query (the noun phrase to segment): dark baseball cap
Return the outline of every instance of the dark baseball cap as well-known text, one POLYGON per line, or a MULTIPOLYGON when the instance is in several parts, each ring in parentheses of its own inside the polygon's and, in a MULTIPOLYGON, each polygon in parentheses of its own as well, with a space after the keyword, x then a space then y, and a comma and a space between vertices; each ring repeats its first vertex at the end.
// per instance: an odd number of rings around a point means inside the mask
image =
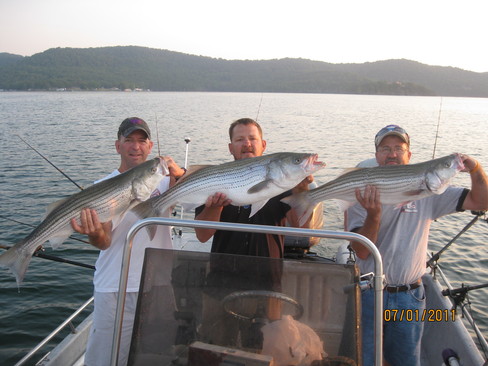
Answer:
POLYGON ((149 128, 147 124, 143 119, 136 117, 131 117, 125 119, 121 124, 118 131, 117 137, 123 136, 126 137, 136 130, 140 130, 146 133, 147 137, 151 140, 151 133, 149 128))
POLYGON ((408 145, 410 145, 410 141, 408 133, 401 127, 397 125, 392 124, 384 127, 376 134, 375 139, 375 146, 378 147, 378 146, 385 137, 393 135, 398 137, 402 139, 408 145))

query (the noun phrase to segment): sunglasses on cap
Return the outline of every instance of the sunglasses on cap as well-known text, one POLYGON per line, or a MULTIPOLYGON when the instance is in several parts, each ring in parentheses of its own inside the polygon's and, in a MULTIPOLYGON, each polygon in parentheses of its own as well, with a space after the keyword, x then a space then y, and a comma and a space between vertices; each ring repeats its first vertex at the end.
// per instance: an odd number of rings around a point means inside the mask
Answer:
POLYGON ((408 146, 410 143, 409 136, 407 132, 401 127, 400 126, 391 124, 384 127, 376 134, 375 139, 375 145, 376 147, 380 144, 384 137, 391 135, 394 135, 400 137, 408 146))

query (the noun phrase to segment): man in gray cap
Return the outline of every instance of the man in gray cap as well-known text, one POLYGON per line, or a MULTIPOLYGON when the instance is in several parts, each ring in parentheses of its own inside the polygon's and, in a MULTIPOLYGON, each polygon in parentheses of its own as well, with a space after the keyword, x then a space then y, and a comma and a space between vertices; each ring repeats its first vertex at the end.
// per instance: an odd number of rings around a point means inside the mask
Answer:
MULTIPOLYGON (((426 257, 428 237, 431 222, 442 216, 460 211, 469 210, 481 211, 488 209, 488 188, 487 177, 479 162, 466 155, 461 155, 465 168, 471 178, 471 190, 451 186, 443 193, 408 203, 399 208, 394 205, 382 205, 379 193, 374 186, 367 186, 363 194, 357 189, 356 196, 359 203, 347 210, 347 230, 359 233, 371 240, 377 246, 382 258, 386 283, 383 294, 385 311, 398 314, 409 312, 420 321, 397 320, 384 323, 384 359, 388 365, 420 365, 420 342, 423 330, 422 315, 425 310, 425 293, 421 278, 426 269, 426 257)), ((379 166, 409 164, 412 153, 410 149, 410 137, 402 127, 395 125, 388 125, 380 130, 375 136, 376 160, 379 166)), ((373 315, 374 293, 373 288, 362 291, 363 365, 374 365, 374 334, 373 315)), ((353 241, 352 246, 356 252, 360 269, 363 274, 373 272, 374 262, 368 250, 359 243, 353 241)))
MULTIPOLYGON (((90 243, 101 250, 96 265, 96 270, 94 276, 94 302, 93 323, 90 333, 85 358, 85 365, 89 366, 110 364, 115 318, 121 266, 126 235, 128 231, 137 220, 136 216, 130 212, 114 219, 110 222, 100 223, 95 210, 86 209, 81 212, 81 227, 73 218, 72 225, 77 232, 88 235, 90 243)), ((131 256, 123 323, 121 342, 118 365, 126 365, 128 358, 129 348, 145 249, 149 247, 172 249, 170 230, 168 226, 157 226, 157 231, 152 241, 145 230, 139 231, 135 237, 131 256)), ((132 117, 124 120, 120 125, 115 143, 116 150, 120 156, 120 167, 104 178, 95 183, 118 175, 146 161, 153 147, 150 130, 146 122, 139 117, 132 117)), ((166 191, 175 180, 186 172, 176 164, 170 156, 163 157, 167 164, 170 175, 163 178, 152 196, 158 195, 166 191)))

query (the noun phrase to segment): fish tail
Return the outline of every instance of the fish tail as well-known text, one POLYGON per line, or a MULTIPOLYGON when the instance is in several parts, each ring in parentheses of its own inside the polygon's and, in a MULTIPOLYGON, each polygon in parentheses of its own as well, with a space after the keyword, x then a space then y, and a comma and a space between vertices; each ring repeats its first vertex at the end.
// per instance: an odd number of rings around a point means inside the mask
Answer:
POLYGON ((301 192, 284 198, 280 200, 292 207, 295 211, 297 215, 299 221, 299 225, 302 226, 307 220, 313 212, 315 206, 315 202, 314 202, 308 197, 307 192, 301 192))
POLYGON ((18 243, 0 255, 0 267, 7 268, 14 274, 18 287, 22 283, 26 272, 32 258, 33 252, 31 253, 23 248, 24 244, 24 241, 18 243))

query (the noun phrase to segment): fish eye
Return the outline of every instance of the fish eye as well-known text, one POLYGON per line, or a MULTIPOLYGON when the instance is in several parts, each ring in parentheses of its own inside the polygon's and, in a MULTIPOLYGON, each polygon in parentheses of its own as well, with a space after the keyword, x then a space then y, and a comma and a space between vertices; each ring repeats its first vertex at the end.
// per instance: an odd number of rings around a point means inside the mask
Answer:
POLYGON ((151 169, 152 173, 155 173, 157 170, 158 169, 154 167, 151 169))
POLYGON ((298 164, 301 162, 301 158, 295 158, 295 163, 298 164))

